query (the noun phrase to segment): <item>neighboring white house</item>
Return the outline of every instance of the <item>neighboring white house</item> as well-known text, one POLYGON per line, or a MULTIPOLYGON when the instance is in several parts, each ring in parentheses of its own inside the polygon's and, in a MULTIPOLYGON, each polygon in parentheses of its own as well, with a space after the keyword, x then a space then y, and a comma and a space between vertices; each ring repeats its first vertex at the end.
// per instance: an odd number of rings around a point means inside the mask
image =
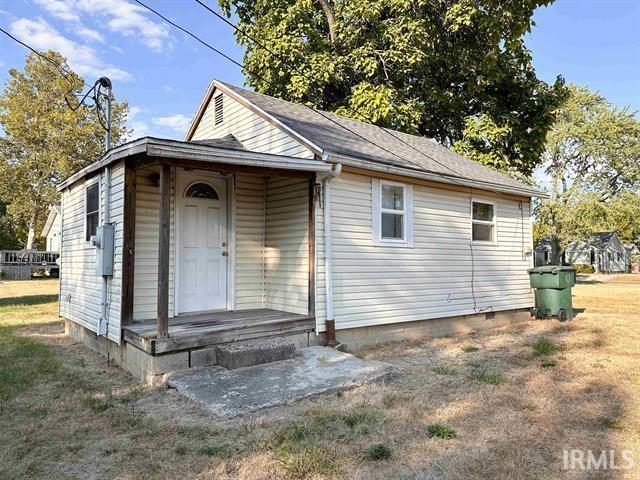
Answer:
POLYGON ((342 342, 352 349, 379 341, 454 333, 526 317, 534 299, 526 270, 532 266, 531 197, 544 196, 538 190, 462 157, 424 138, 393 131, 269 97, 220 82, 212 82, 183 142, 145 137, 117 147, 62 183, 62 237, 60 314, 66 319, 67 332, 101 350, 138 376, 147 377, 164 371, 214 362, 216 344, 268 336, 288 336, 302 345, 342 342))
POLYGON ((622 273, 628 271, 628 255, 624 246, 615 232, 601 232, 593 235, 586 240, 579 240, 571 242, 565 250, 564 254, 565 262, 571 264, 591 265, 596 272, 611 273, 622 273))
POLYGON ((49 209, 49 213, 41 235, 41 236, 46 238, 46 243, 45 250, 51 252, 60 252, 60 243, 62 223, 61 220, 61 209, 60 205, 51 205, 49 209))

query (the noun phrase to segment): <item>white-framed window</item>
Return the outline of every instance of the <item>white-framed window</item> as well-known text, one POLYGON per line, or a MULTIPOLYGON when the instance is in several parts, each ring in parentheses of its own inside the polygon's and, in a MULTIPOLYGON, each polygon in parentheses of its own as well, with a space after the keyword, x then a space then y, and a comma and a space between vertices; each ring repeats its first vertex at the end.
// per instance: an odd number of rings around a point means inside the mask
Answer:
POLYGON ((413 246, 413 190, 411 185, 373 178, 372 183, 372 230, 374 244, 378 245, 413 246))
POLYGON ((85 184, 85 239, 88 243, 92 235, 96 234, 99 223, 100 188, 98 180, 85 184))
POLYGON ((497 244, 496 212, 496 206, 494 202, 479 200, 472 200, 471 225, 471 232, 472 240, 474 243, 497 244))

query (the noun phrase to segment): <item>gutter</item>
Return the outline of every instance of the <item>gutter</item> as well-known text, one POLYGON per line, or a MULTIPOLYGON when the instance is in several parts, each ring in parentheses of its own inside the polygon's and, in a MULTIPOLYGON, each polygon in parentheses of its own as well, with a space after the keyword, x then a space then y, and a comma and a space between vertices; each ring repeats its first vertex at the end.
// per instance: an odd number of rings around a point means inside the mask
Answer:
POLYGON ((377 172, 382 172, 390 174, 430 181, 438 183, 448 184, 473 188, 494 192, 502 193, 531 198, 532 197, 546 199, 550 198, 548 194, 532 187, 528 188, 524 185, 521 187, 513 185, 509 186, 487 181, 475 180, 438 173, 404 167, 382 162, 364 160, 344 155, 331 155, 331 160, 325 160, 334 163, 339 162, 346 166, 377 172))
MULTIPOLYGON (((333 308, 333 288, 332 265, 332 242, 331 219, 331 193, 330 182, 341 173, 342 167, 342 163, 333 163, 331 171, 323 178, 324 210, 323 214, 324 226, 324 237, 325 289, 326 311, 326 328, 325 335, 327 346, 334 348, 338 346, 335 333, 335 322, 333 308)), ((330 158, 326 152, 322 156, 323 161, 328 162, 330 158)))

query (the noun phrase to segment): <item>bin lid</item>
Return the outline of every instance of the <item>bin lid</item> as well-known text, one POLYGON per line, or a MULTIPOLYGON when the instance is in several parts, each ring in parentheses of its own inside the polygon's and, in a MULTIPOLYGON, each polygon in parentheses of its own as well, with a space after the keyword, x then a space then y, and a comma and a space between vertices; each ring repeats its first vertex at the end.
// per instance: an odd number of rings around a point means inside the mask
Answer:
POLYGON ((576 272, 575 268, 568 266, 563 266, 548 265, 544 266, 541 266, 530 269, 528 271, 529 274, 535 273, 536 274, 557 274, 562 271, 569 271, 576 272))

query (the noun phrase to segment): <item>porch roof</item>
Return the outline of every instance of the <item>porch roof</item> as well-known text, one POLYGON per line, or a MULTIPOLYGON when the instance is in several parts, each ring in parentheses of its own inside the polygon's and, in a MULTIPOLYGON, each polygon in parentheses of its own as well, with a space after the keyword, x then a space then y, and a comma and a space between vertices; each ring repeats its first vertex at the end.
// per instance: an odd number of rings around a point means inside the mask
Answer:
POLYGON ((305 172, 331 172, 332 165, 321 160, 301 158, 255 152, 242 149, 230 148, 232 144, 226 141, 225 146, 214 145, 210 141, 206 143, 174 140, 151 137, 143 137, 112 148, 99 159, 71 176, 59 184, 57 190, 61 191, 88 175, 116 161, 133 157, 149 157, 157 159, 185 160, 233 165, 305 172))

